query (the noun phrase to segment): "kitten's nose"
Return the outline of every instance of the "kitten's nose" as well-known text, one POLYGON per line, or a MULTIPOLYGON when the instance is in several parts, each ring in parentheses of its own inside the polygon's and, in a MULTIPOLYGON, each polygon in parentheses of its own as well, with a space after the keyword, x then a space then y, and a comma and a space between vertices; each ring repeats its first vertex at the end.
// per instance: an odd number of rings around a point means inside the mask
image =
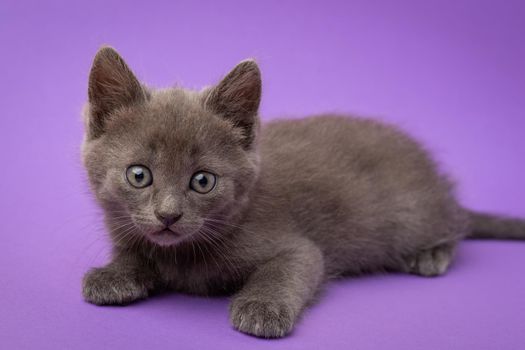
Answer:
POLYGON ((166 227, 168 227, 172 225, 176 222, 182 217, 182 213, 170 213, 159 211, 155 211, 154 213, 158 220, 162 222, 166 227))

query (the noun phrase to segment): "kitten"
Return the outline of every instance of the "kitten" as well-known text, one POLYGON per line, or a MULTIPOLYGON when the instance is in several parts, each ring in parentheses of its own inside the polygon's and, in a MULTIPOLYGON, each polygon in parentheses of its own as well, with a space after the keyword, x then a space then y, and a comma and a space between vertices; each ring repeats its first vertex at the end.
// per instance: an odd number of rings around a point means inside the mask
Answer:
POLYGON ((97 305, 126 304, 165 289, 202 295, 233 294, 230 309, 231 322, 238 331, 262 337, 281 337, 291 332, 303 309, 311 302, 327 279, 336 276, 388 270, 431 276, 444 274, 451 262, 457 242, 466 237, 525 239, 525 221, 471 212, 461 207, 454 196, 451 183, 441 174, 429 156, 414 140, 395 128, 372 120, 330 115, 293 121, 276 121, 260 127, 258 113, 261 91, 261 76, 257 64, 250 60, 241 62, 217 85, 198 92, 178 88, 153 90, 141 84, 115 50, 106 46, 97 53, 90 73, 83 148, 83 158, 92 191, 103 210, 113 244, 113 258, 107 266, 90 270, 83 279, 83 293, 86 300, 97 305))

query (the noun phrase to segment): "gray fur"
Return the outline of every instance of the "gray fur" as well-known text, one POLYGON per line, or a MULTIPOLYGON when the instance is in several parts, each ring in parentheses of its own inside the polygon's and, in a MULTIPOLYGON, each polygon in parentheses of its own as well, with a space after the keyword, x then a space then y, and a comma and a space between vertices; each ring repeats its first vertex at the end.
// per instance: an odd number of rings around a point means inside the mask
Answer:
POLYGON ((106 47, 97 52, 89 80, 89 100, 85 115, 86 134, 83 146, 83 157, 92 190, 105 213, 105 220, 113 242, 113 259, 109 265, 89 271, 83 279, 83 293, 86 300, 95 304, 125 304, 165 289, 202 295, 233 294, 230 311, 232 325, 242 332, 263 337, 281 337, 291 332, 302 311, 314 298, 327 278, 385 270, 402 271, 427 276, 442 275, 451 262, 456 244, 473 231, 477 237, 488 237, 492 230, 500 237, 525 238, 525 223, 521 220, 509 220, 472 214, 457 203, 450 181, 440 173, 428 154, 412 139, 394 127, 371 120, 352 117, 328 115, 292 121, 276 121, 260 127, 257 113, 261 94, 260 70, 254 61, 243 61, 217 85, 198 92, 177 88, 154 90, 141 85, 116 51, 106 47), (152 186, 135 189, 126 182, 125 173, 129 165, 146 165, 153 174, 152 186), (216 187, 206 195, 197 193, 188 187, 192 174, 204 170, 218 175, 216 187), (170 213, 181 218, 169 227, 175 234, 158 234, 165 227, 154 212, 170 213))
POLYGON ((476 212, 470 212, 470 220, 471 224, 469 238, 494 239, 525 239, 524 220, 491 214, 476 212))

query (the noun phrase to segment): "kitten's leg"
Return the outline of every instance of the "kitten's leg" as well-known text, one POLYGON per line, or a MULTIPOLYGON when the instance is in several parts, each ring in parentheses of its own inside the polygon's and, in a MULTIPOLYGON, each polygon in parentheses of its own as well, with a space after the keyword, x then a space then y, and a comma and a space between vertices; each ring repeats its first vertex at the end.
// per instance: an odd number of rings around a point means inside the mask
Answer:
POLYGON ((230 318, 235 328, 242 332, 262 337, 282 337, 292 330, 295 322, 303 309, 312 298, 319 288, 324 278, 324 270, 322 253, 312 242, 305 240, 298 242, 289 248, 283 250, 273 258, 260 266, 254 271, 241 291, 233 297, 230 307, 230 318))
POLYGON ((456 244, 454 243, 447 243, 445 244, 439 245, 429 249, 423 250, 416 254, 406 259, 406 266, 405 268, 406 272, 428 277, 441 275, 446 272, 453 258, 456 244))
POLYGON ((86 301, 99 305, 120 305, 127 304, 136 300, 146 298, 149 292, 154 289, 157 281, 155 273, 136 257, 128 254, 115 255, 111 263, 104 267, 92 269, 86 273, 83 279, 83 295, 86 301))

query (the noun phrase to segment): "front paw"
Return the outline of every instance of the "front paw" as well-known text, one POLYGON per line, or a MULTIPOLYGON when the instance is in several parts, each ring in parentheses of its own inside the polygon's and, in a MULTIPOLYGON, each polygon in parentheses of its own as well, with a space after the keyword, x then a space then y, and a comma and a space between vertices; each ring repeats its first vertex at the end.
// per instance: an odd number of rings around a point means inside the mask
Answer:
POLYGON ((264 338, 275 338, 282 337, 290 333, 293 328, 295 317, 292 309, 287 305, 278 301, 272 301, 252 299, 243 299, 239 298, 233 300, 230 306, 230 318, 234 327, 241 332, 264 338))
POLYGON ((86 301, 98 305, 121 305, 130 303, 136 300, 145 298, 148 294, 148 289, 144 284, 138 283, 134 277, 121 271, 104 268, 91 269, 83 278, 83 295, 86 301))

